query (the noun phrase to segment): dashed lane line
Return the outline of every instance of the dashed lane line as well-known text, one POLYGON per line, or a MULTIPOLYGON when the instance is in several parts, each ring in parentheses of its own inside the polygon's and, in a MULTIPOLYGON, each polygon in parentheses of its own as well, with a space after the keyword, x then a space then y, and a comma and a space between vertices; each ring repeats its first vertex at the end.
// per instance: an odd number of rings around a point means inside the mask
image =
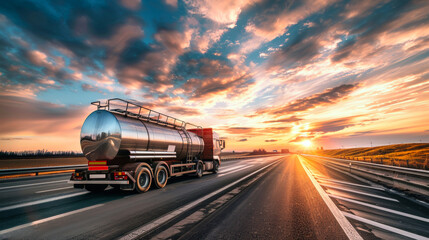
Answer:
POLYGON ((233 171, 229 171, 225 173, 222 173, 218 175, 219 177, 231 174, 237 172, 241 171, 248 168, 255 166, 253 165, 249 165, 251 166, 247 166, 240 169, 237 169, 233 171))
POLYGON ((410 218, 425 222, 429 223, 429 219, 427 218, 422 217, 398 211, 382 207, 374 205, 375 204, 370 204, 363 202, 347 198, 339 196, 338 196, 331 194, 327 194, 332 198, 334 198, 349 202, 360 205, 383 211, 410 218))
POLYGON ((19 204, 9 206, 0 208, 0 212, 25 207, 40 204, 55 201, 68 198, 73 197, 84 195, 89 193, 91 192, 77 192, 79 193, 75 193, 61 196, 44 199, 30 202, 19 204))
POLYGON ((247 166, 243 164, 241 165, 240 165, 224 169, 222 169, 218 172, 221 173, 225 173, 233 170, 238 169, 242 167, 247 166))
POLYGON ((68 189, 72 189, 74 188, 73 186, 69 186, 69 187, 58 188, 45 190, 34 192, 37 193, 44 193, 48 192, 57 191, 68 189))
POLYGON ((35 221, 25 224, 20 225, 7 229, 0 231, 0 236, 4 237, 6 236, 2 236, 2 235, 10 233, 14 231, 20 230, 27 227, 33 226, 50 221, 54 220, 74 214, 82 212, 99 207, 105 205, 103 204, 98 204, 92 206, 68 212, 50 217, 35 221))
POLYGON ((24 187, 33 186, 43 185, 57 183, 63 182, 67 182, 69 180, 60 180, 58 181, 43 182, 39 183, 25 184, 13 186, 1 187, 0 186, 0 190, 16 188, 20 188, 24 187))
POLYGON ((390 198, 389 197, 385 197, 373 194, 363 192, 349 189, 335 186, 326 184, 319 184, 322 186, 329 188, 338 190, 347 192, 354 193, 361 195, 377 198, 381 199, 396 202, 400 202, 396 199, 390 198))
POLYGON ((373 189, 383 191, 385 191, 385 189, 381 187, 371 186, 366 185, 358 184, 342 181, 332 179, 324 178, 317 178, 317 180, 322 181, 326 181, 336 183, 343 184, 347 185, 360 187, 373 189))
POLYGON ((387 225, 383 224, 364 218, 357 216, 347 212, 341 212, 348 218, 350 218, 363 223, 371 225, 384 230, 398 234, 407 237, 411 239, 424 240, 429 240, 429 238, 419 235, 409 232, 403 230, 387 225))

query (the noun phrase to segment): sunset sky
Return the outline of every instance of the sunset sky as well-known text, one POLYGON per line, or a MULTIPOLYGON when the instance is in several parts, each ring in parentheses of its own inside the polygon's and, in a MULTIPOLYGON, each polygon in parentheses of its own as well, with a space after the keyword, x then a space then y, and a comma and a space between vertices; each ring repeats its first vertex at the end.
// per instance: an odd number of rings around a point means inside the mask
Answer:
POLYGON ((186 0, 141 1, 137 0, 105 1, 15 1, 0 1, 0 150, 18 151, 39 149, 80 151, 79 139, 80 129, 87 115, 96 108, 89 102, 116 97, 138 101, 145 106, 190 122, 213 128, 226 140, 227 151, 244 151, 262 148, 269 150, 286 148, 297 149, 312 143, 310 147, 341 148, 429 141, 429 1, 379 1, 375 0, 361 1, 310 0, 306 1, 228 0, 206 1, 186 0))

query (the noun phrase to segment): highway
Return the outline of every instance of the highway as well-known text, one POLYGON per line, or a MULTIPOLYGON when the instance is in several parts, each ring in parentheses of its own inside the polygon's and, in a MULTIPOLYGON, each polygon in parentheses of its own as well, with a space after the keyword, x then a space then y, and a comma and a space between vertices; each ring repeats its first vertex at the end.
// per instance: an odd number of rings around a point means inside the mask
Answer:
POLYGON ((152 189, 146 193, 140 194, 109 189, 102 193, 90 193, 85 190, 72 188, 67 182, 70 174, 61 174, 0 180, 0 239, 363 239, 429 239, 429 211, 427 207, 400 194, 343 171, 331 167, 325 160, 313 157, 305 157, 292 155, 272 156, 248 159, 224 161, 218 174, 206 173, 202 178, 186 177, 172 178, 164 189, 152 189))

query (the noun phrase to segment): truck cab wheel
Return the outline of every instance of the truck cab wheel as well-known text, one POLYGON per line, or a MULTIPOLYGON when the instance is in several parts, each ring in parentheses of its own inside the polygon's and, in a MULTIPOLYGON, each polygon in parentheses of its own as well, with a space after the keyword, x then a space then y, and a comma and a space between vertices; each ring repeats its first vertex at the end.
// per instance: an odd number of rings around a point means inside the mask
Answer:
POLYGON ((199 178, 201 178, 203 175, 204 167, 202 161, 198 161, 196 165, 196 171, 195 176, 199 178))
POLYGON ((217 172, 218 174, 219 168, 219 162, 215 160, 214 162, 213 160, 213 167, 212 172, 216 174, 217 172))
POLYGON ((148 168, 144 167, 143 167, 139 169, 136 176, 136 190, 138 193, 142 193, 145 192, 149 190, 152 182, 152 176, 151 172, 148 168))
POLYGON ((103 192, 107 186, 107 184, 86 184, 85 187, 86 190, 93 192, 103 192))
POLYGON ((167 183, 168 178, 168 174, 167 170, 164 165, 163 167, 162 165, 156 168, 154 175, 154 179, 156 187, 161 188, 165 187, 167 183))

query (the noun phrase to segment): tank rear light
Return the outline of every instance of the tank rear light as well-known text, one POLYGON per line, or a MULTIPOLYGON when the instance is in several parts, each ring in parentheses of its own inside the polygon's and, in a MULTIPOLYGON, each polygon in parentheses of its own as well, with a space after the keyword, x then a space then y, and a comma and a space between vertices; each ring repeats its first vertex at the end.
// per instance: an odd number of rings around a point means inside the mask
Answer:
POLYGON ((108 170, 107 161, 88 161, 88 170, 91 171, 103 171, 108 170))
POLYGON ((108 170, 108 166, 89 166, 88 169, 90 171, 103 171, 108 170))
POLYGON ((128 175, 127 177, 126 172, 114 172, 114 180, 128 180, 128 175))
POLYGON ((107 165, 107 161, 88 161, 88 166, 100 166, 107 165))
POLYGON ((72 179, 77 180, 83 180, 83 174, 79 173, 72 173, 72 179))

